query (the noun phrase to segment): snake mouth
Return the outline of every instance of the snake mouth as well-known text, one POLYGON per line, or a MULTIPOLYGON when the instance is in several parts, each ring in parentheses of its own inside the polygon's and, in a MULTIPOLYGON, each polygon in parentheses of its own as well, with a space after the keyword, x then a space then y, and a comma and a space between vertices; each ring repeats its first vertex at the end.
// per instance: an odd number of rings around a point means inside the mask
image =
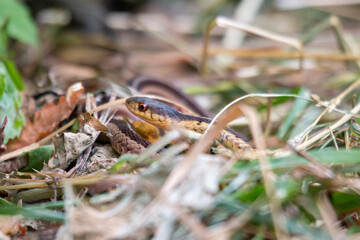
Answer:
POLYGON ((125 100, 125 104, 129 111, 135 114, 136 112, 136 108, 138 104, 135 98, 134 97, 130 97, 125 100))
POLYGON ((155 125, 156 125, 157 119, 153 119, 156 113, 156 106, 153 106, 151 99, 149 99, 141 97, 130 97, 126 99, 125 104, 129 111, 138 117, 155 125))

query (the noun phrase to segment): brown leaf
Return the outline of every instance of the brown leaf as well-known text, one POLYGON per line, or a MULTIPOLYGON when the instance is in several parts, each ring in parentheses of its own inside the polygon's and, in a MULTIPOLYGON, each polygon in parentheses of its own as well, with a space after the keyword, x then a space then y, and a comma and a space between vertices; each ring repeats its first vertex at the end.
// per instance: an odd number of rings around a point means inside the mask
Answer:
POLYGON ((33 143, 45 137, 53 131, 54 131, 60 122, 69 117, 69 116, 78 102, 84 90, 83 86, 79 82, 69 87, 68 91, 66 96, 63 96, 58 99, 57 100, 45 105, 38 111, 34 115, 33 119, 27 119, 26 124, 21 133, 20 137, 10 141, 7 146, 8 147, 7 151, 12 151, 28 145, 33 143))
POLYGON ((79 127, 81 128, 86 124, 88 124, 94 128, 95 130, 103 132, 107 132, 109 131, 107 127, 100 122, 97 118, 92 117, 90 113, 85 113, 81 115, 78 118, 79 123, 79 127))

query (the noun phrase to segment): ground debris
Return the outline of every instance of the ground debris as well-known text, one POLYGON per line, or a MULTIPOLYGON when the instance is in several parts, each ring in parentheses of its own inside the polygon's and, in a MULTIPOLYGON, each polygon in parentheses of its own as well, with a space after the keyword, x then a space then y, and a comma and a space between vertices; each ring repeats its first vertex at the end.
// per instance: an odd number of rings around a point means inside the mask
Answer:
POLYGON ((78 207, 72 207, 69 213, 70 224, 67 226, 71 229, 65 229, 66 225, 59 233, 60 239, 70 232, 77 239, 134 239, 145 238, 150 236, 158 231, 164 231, 166 227, 170 237, 173 232, 175 227, 183 229, 183 225, 174 225, 179 219, 178 213, 179 209, 189 213, 212 208, 215 194, 218 190, 219 180, 221 176, 220 172, 225 160, 221 158, 208 155, 201 155, 194 163, 192 170, 188 173, 188 177, 172 192, 159 201, 155 200, 155 196, 166 180, 172 170, 183 159, 180 156, 169 161, 164 161, 160 160, 154 163, 148 168, 143 170, 139 175, 135 176, 135 181, 130 181, 129 185, 123 184, 113 191, 112 195, 111 199, 97 196, 93 198, 92 205, 83 204, 78 207), (114 194, 117 194, 118 202, 114 204, 113 200, 114 194), (97 206, 101 207, 104 211, 99 210, 97 206))
POLYGON ((107 145, 100 146, 96 146, 93 151, 93 155, 89 158, 89 161, 87 165, 87 171, 90 173, 95 172, 101 169, 107 169, 109 168, 117 162, 119 155, 113 148, 110 144, 105 144, 107 145))
POLYGON ((94 128, 87 124, 85 124, 82 132, 76 133, 67 132, 57 135, 54 140, 55 149, 55 153, 53 157, 49 160, 48 165, 44 167, 43 171, 51 171, 57 168, 66 169, 73 161, 79 157, 81 153, 94 143, 96 136, 97 132, 94 128))

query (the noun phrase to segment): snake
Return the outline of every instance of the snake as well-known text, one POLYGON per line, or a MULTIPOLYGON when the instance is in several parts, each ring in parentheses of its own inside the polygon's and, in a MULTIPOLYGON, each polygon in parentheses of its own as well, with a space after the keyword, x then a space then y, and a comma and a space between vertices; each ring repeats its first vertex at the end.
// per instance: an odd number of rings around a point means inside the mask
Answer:
MULTIPOLYGON (((184 128, 195 132, 203 134, 209 126, 211 119, 209 118, 186 114, 180 112, 171 106, 160 101, 147 97, 128 97, 125 101, 125 105, 130 112, 141 119, 159 128, 166 130, 176 127, 184 128)), ((245 154, 241 157, 246 158, 253 158, 255 150, 247 140, 237 132, 230 128, 227 127, 220 131, 219 135, 217 138, 220 143, 230 149, 236 151, 241 151, 245 154)))
POLYGON ((120 155, 127 153, 134 154, 138 154, 147 149, 151 144, 150 142, 138 135, 134 127, 130 123, 123 120, 117 119, 113 119, 107 124, 107 128, 109 133, 109 139, 112 146, 120 155))

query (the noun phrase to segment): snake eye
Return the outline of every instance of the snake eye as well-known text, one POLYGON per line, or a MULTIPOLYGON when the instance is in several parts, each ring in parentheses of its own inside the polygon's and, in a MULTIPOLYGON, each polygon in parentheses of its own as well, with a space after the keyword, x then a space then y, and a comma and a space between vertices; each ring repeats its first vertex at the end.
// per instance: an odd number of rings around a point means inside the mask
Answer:
POLYGON ((144 112, 148 109, 148 105, 144 103, 139 103, 138 108, 139 111, 144 112))

